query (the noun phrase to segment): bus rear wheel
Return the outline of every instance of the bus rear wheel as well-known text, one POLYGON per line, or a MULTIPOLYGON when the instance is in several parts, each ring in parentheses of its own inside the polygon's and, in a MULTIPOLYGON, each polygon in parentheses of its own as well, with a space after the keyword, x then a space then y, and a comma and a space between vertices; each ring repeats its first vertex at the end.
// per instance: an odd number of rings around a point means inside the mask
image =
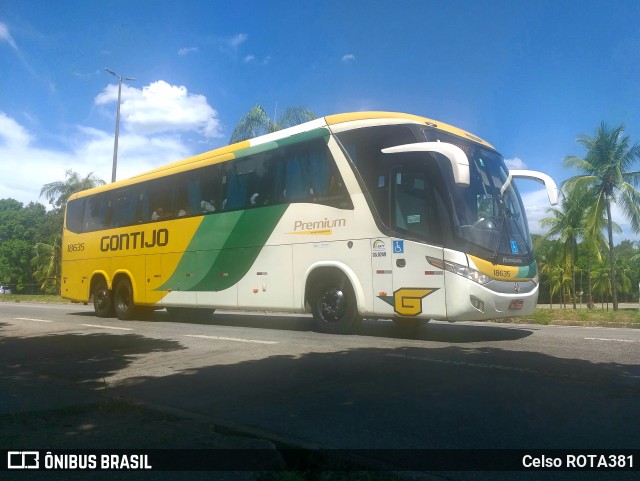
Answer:
POLYGON ((135 308, 133 296, 133 292, 131 282, 127 279, 123 279, 117 283, 114 294, 114 304, 116 316, 120 320, 130 320, 134 318, 135 314, 135 308))
POLYGON ((113 317, 114 313, 114 308, 112 294, 108 288, 105 279, 98 279, 95 284, 92 293, 94 309, 97 316, 104 318, 113 317))
POLYGON ((313 315, 318 329, 322 332, 334 334, 343 334, 352 331, 357 325, 360 319, 358 315, 355 294, 351 285, 346 278, 329 281, 322 281, 315 291, 311 301, 313 315))

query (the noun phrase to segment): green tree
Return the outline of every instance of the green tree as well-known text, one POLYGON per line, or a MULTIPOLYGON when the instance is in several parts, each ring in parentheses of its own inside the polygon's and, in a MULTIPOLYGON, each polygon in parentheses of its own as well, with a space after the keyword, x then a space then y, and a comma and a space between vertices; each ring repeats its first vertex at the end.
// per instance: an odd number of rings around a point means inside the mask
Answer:
MULTIPOLYGON (((585 190, 581 201, 584 211, 583 225, 581 231, 582 239, 581 248, 586 257, 587 287, 587 307, 593 307, 593 297, 591 276, 593 260, 597 262, 602 262, 602 252, 608 251, 608 243, 603 233, 607 222, 605 212, 600 209, 599 213, 595 207, 594 191, 590 190, 585 190)), ((612 228, 617 233, 621 232, 620 227, 614 222, 612 228)))
POLYGON ((72 194, 88 189, 105 184, 105 181, 97 177, 91 172, 84 177, 70 169, 65 172, 65 181, 56 181, 43 185, 40 192, 40 197, 44 196, 47 200, 56 210, 63 211, 68 199, 72 194))
POLYGON ((64 181, 55 181, 44 185, 41 190, 40 195, 45 197, 54 208, 53 213, 53 231, 49 239, 35 244, 35 254, 31 259, 31 264, 35 269, 35 276, 41 284, 41 289, 60 291, 61 253, 61 238, 64 210, 69 197, 75 193, 105 184, 106 183, 91 172, 84 177, 72 170, 66 170, 64 181))
POLYGON ((634 232, 640 234, 640 193, 634 186, 640 184, 640 171, 630 171, 631 167, 640 159, 640 143, 630 144, 629 137, 624 135, 624 125, 611 129, 603 122, 593 137, 581 136, 576 141, 587 149, 585 157, 567 156, 564 160, 565 166, 576 168, 582 174, 567 180, 566 185, 584 185, 593 192, 594 202, 591 215, 601 215, 606 212, 609 249, 610 278, 614 310, 618 310, 616 271, 615 273, 615 257, 613 241, 613 224, 610 205, 615 202, 629 221, 634 232))
POLYGON ((290 107, 285 110, 278 118, 275 114, 273 120, 258 103, 250 111, 243 115, 235 127, 230 139, 230 144, 238 142, 300 124, 315 119, 316 115, 308 109, 302 106, 290 107))
POLYGON ((40 289, 49 293, 60 293, 60 285, 61 253, 60 249, 61 241, 61 235, 59 234, 54 237, 53 243, 49 244, 41 242, 35 244, 34 248, 35 254, 31 261, 31 265, 35 268, 34 275, 41 284, 40 289))
MULTIPOLYGON (((602 308, 604 308, 605 297, 610 295, 612 291, 611 286, 612 286, 610 277, 611 269, 604 263, 597 263, 594 269, 593 278, 593 289, 595 294, 600 296, 602 308)), ((608 309, 608 297, 607 298, 607 311, 608 309)))
POLYGON ((553 296, 560 290, 562 283, 563 271, 563 267, 559 262, 559 258, 549 257, 543 257, 538 260, 541 266, 540 269, 541 278, 543 275, 547 279, 549 286, 549 300, 550 308, 553 309, 553 296))
POLYGON ((30 203, 24 208, 23 204, 13 199, 0 199, 0 283, 9 285, 17 292, 31 291, 33 284, 32 270, 30 263, 32 247, 36 243, 48 239, 51 223, 45 208, 41 203, 30 203))
POLYGON ((575 277, 578 248, 578 242, 583 234, 584 224, 584 202, 586 190, 577 186, 571 190, 563 189, 563 197, 559 208, 549 208, 546 212, 552 215, 541 219, 540 225, 549 229, 543 237, 557 239, 554 248, 556 258, 562 258, 568 266, 571 284, 571 296, 574 310, 576 306, 576 288, 575 277))

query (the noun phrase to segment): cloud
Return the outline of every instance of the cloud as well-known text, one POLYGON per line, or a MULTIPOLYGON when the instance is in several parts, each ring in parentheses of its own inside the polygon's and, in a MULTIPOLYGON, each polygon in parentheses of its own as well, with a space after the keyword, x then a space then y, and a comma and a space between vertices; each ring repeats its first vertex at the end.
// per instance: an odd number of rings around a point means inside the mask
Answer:
MULTIPOLYGON (((58 180, 63 180, 65 171, 71 169, 83 175, 93 172, 105 181, 109 181, 111 177, 113 150, 113 133, 103 131, 91 127, 75 126, 65 149, 48 149, 37 146, 40 140, 15 121, 0 111, 0 159, 3 159, 3 165, 12 166, 5 170, 0 180, 0 198, 13 198, 26 204, 32 201, 46 203, 45 199, 39 197, 40 189, 44 184, 58 180)), ((194 154, 178 135, 146 135, 124 132, 119 138, 117 178, 123 179, 194 154)))
POLYGON ((248 39, 248 35, 243 33, 239 33, 232 37, 228 39, 227 39, 226 43, 231 47, 233 48, 237 48, 248 39))
POLYGON ((529 227, 530 233, 535 234, 544 234, 549 230, 540 226, 540 220, 551 215, 546 212, 550 207, 548 195, 546 190, 542 189, 524 193, 522 190, 520 192, 525 209, 529 227))
MULTIPOLYGON (((559 208, 559 206, 550 206, 546 189, 523 192, 522 188, 519 184, 520 193, 525 209, 529 227, 530 233, 542 235, 548 233, 548 228, 544 228, 540 226, 540 220, 546 217, 551 217, 552 215, 548 210, 552 208, 559 208)), ((622 228, 622 233, 619 234, 614 232, 614 244, 617 245, 624 239, 635 241, 640 239, 638 235, 633 232, 628 222, 625 218, 619 206, 612 204, 612 219, 622 228)))
POLYGON ((519 158, 515 157, 511 159, 505 159, 505 161, 506 165, 509 170, 527 169, 527 166, 525 162, 519 158))
POLYGON ((354 61, 356 57, 352 54, 346 54, 344 55, 343 55, 342 59, 341 59, 343 63, 350 63, 354 61))
MULTIPOLYGON (((189 93, 186 87, 173 86, 163 81, 156 81, 139 90, 123 83, 121 111, 121 128, 119 137, 117 179, 123 179, 192 155, 203 150, 202 143, 211 144, 211 140, 221 137, 221 126, 217 113, 208 103, 204 96, 189 93)), ((10 197, 26 204, 32 201, 46 202, 38 196, 42 185, 53 181, 63 180, 65 171, 71 169, 83 175, 93 172, 100 178, 109 182, 111 175, 114 139, 111 121, 106 131, 91 126, 77 125, 66 131, 56 148, 42 147, 46 139, 51 137, 50 133, 38 135, 30 131, 13 118, 0 110, 0 158, 3 166, 7 166, 0 180, 0 198, 10 197)), ((95 97, 94 102, 113 118, 117 99, 117 85, 109 85, 95 97)))
POLYGON ((185 56, 191 53, 195 53, 198 52, 198 48, 196 47, 186 47, 184 48, 180 48, 177 53, 178 53, 179 56, 185 56))
POLYGON ((18 48, 14 40, 11 35, 7 26, 5 23, 0 22, 0 40, 2 40, 9 44, 14 50, 18 50, 18 48))
POLYGON ((269 64, 271 60, 271 56, 265 56, 260 62, 256 59, 255 55, 251 54, 247 54, 243 59, 243 62, 249 64, 265 65, 269 64))
MULTIPOLYGON (((208 103, 206 97, 202 95, 189 93, 186 87, 171 85, 161 80, 139 89, 126 84, 122 85, 121 118, 123 128, 129 132, 143 135, 174 132, 196 131, 207 138, 218 138, 222 136, 217 112, 208 103)), ((93 100, 97 106, 117 102, 117 85, 111 83, 93 100)))
POLYGON ((26 130, 26 129, 19 124, 13 119, 0 111, 0 146, 3 146, 13 148, 22 148, 27 146, 31 141, 31 135, 26 130))

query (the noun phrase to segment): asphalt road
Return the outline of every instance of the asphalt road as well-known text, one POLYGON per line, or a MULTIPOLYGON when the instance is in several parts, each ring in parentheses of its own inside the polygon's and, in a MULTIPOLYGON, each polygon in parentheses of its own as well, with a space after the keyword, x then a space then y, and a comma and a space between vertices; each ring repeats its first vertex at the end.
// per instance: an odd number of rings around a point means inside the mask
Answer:
MULTIPOLYGON (((0 303, 0 362, 3 366, 18 365, 40 374, 95 389, 109 389, 113 394, 203 415, 219 422, 245 426, 300 445, 328 448, 426 448, 619 449, 640 447, 640 418, 637 414, 640 390, 640 330, 481 323, 430 323, 413 332, 400 331, 391 321, 366 321, 355 335, 335 336, 313 332, 311 319, 305 317, 218 313, 207 322, 178 322, 162 310, 146 320, 124 322, 94 317, 91 309, 85 306, 0 303)), ((21 410, 33 409, 28 398, 21 400, 21 410)))

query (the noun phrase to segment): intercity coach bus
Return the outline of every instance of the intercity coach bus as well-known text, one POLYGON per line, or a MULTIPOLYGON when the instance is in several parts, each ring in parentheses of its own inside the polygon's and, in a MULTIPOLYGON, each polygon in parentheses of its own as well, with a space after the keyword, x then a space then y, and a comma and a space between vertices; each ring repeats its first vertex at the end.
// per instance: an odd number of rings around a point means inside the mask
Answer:
POLYGON ((92 302, 97 316, 130 319, 142 310, 165 308, 178 315, 209 316, 216 309, 303 313, 312 312, 319 330, 332 333, 348 332, 363 318, 390 318, 403 325, 416 325, 420 319, 479 320, 528 315, 535 309, 538 293, 537 271, 524 206, 513 179, 520 176, 545 183, 551 204, 557 203, 558 190, 551 177, 535 171, 508 171, 502 156, 485 140, 453 126, 422 117, 385 111, 332 115, 185 159, 124 180, 72 195, 67 204, 63 237, 62 297, 78 302, 92 302))

